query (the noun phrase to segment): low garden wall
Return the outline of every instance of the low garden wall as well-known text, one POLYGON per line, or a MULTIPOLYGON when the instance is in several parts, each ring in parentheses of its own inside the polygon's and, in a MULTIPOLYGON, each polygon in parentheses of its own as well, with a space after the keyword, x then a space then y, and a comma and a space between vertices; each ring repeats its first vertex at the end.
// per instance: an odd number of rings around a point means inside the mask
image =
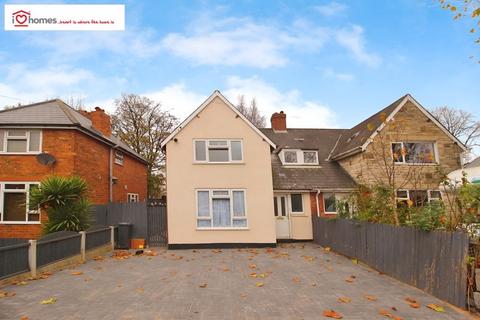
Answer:
POLYGON ((414 286, 454 305, 465 308, 467 301, 467 261, 469 242, 468 236, 462 232, 424 231, 413 228, 382 224, 346 219, 332 219, 317 217, 313 217, 314 242, 349 257, 357 259, 377 270, 401 281, 414 286))

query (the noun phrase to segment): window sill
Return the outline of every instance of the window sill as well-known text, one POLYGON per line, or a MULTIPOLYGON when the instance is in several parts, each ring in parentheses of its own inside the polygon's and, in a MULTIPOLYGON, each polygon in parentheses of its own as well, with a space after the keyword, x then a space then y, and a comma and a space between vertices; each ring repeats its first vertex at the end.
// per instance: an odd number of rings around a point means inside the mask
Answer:
POLYGON ((24 155, 28 156, 28 155, 32 156, 33 155, 38 155, 42 153, 43 152, 0 152, 0 155, 24 155))
POLYGON ((409 163, 399 162, 395 162, 395 165, 406 166, 437 166, 441 164, 439 163, 409 163))
POLYGON ((337 215, 337 212, 324 212, 325 215, 337 215))
POLYGON ((282 164, 283 168, 321 168, 323 167, 317 164, 315 165, 301 164, 282 164))
POLYGON ((8 225, 40 225, 41 223, 42 222, 36 221, 29 221, 31 222, 23 221, 0 221, 0 226, 1 224, 8 225))
POLYGON ((194 165, 243 165, 246 163, 244 162, 193 162, 194 165))
POLYGON ((291 213, 291 217, 307 217, 309 216, 305 213, 291 213))
POLYGON ((227 228, 198 228, 197 226, 196 230, 199 231, 247 231, 251 230, 247 227, 241 228, 227 228))

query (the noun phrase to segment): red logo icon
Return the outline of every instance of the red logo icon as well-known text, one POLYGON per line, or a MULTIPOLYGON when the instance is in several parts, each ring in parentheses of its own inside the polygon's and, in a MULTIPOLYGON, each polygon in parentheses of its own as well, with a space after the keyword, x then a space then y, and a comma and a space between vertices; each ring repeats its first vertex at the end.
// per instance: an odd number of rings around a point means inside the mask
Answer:
POLYGON ((15 27, 28 27, 28 21, 31 13, 21 10, 18 11, 13 13, 12 16, 13 23, 15 27))

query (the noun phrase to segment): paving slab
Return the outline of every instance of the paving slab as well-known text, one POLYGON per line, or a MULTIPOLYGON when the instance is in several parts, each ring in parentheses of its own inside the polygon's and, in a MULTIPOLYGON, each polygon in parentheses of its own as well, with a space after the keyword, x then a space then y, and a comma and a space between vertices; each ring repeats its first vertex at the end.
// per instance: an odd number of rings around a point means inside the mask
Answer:
POLYGON ((167 250, 154 248, 158 256, 130 256, 126 259, 112 258, 110 253, 104 260, 92 261, 55 273, 46 279, 30 281, 25 285, 12 285, 4 287, 0 291, 14 292, 16 296, 0 298, 0 319, 70 319, 252 319, 328 319, 323 316, 323 310, 332 309, 342 315, 344 319, 389 319, 380 313, 381 308, 392 315, 405 319, 470 319, 469 315, 422 291, 398 281, 340 255, 327 251, 313 243, 282 244, 276 249, 167 250), (432 303, 444 307, 445 312, 437 312, 425 306, 432 303), (413 308, 404 300, 409 297, 415 299, 421 307, 413 308), (56 297, 56 302, 52 304, 40 304, 51 297, 56 297), (338 302, 343 297, 351 300, 347 303, 338 302), (73 275, 74 271, 83 272, 79 275, 73 275))

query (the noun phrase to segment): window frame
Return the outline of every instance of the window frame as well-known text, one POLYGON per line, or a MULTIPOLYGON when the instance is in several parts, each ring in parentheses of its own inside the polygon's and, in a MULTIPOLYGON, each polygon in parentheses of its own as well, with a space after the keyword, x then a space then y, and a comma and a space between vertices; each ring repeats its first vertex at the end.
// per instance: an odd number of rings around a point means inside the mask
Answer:
POLYGON ((39 186, 41 182, 33 181, 2 181, 0 184, 0 224, 41 224, 42 214, 40 208, 36 210, 30 210, 29 205, 30 186, 35 185, 39 186), (4 221, 4 198, 5 200, 4 193, 25 193, 26 199, 26 204, 25 221, 4 221), (25 185, 24 189, 6 189, 4 186, 8 184, 17 185, 25 185), (39 221, 28 221, 29 214, 39 214, 39 221))
POLYGON ((124 153, 118 150, 114 150, 114 163, 122 166, 124 165, 124 153), (121 155, 121 159, 119 158, 117 158, 117 154, 120 155, 121 155))
POLYGON ((392 160, 393 160, 395 164, 402 165, 438 165, 439 163, 439 157, 437 143, 436 141, 393 141, 390 145, 390 149, 392 160), (401 154, 402 160, 404 161, 396 161, 394 158, 393 149, 393 145, 396 144, 400 144, 401 146, 401 151, 405 148, 404 144, 406 143, 413 143, 422 144, 420 143, 430 144, 430 142, 433 146, 433 151, 434 161, 432 162, 406 162, 406 160, 405 155, 401 154))
POLYGON ((396 195, 395 199, 397 203, 410 200, 413 201, 410 197, 410 192, 413 191, 426 191, 427 193, 427 198, 428 196, 427 202, 430 203, 433 201, 443 201, 442 198, 441 191, 438 189, 397 189, 396 191, 396 195), (406 198, 402 197, 398 197, 398 191, 404 192, 408 193, 406 198), (440 194, 440 198, 433 198, 431 195, 432 192, 439 192, 440 194))
POLYGON ((139 194, 137 193, 127 193, 127 203, 138 203, 139 201, 139 194), (135 201, 130 201, 130 200, 132 196, 134 200, 137 200, 135 201))
POLYGON ((332 192, 324 192, 323 195, 323 210, 325 215, 336 215, 337 213, 337 209, 336 205, 337 197, 336 193, 332 192), (327 207, 325 202, 327 197, 325 195, 329 194, 327 195, 333 195, 333 196, 335 200, 335 211, 327 211, 327 207))
POLYGON ((6 128, 4 129, 0 129, 0 131, 3 131, 3 141, 0 141, 0 143, 3 147, 2 151, 0 151, 0 154, 5 155, 36 155, 42 153, 43 141, 43 130, 39 129, 19 128, 6 128), (26 152, 8 152, 7 150, 8 140, 26 140, 26 152), (39 151, 30 151, 30 137, 31 131, 39 131, 39 151), (16 130, 26 131, 25 136, 9 136, 9 132, 16 130))
POLYGON ((279 155, 283 166, 317 166, 319 165, 319 161, 318 150, 312 149, 282 149, 279 155), (314 152, 316 155, 316 159, 315 163, 309 163, 305 162, 304 152, 314 152), (297 162, 286 162, 285 157, 285 152, 296 152, 297 162))
POLYGON ((290 213, 293 215, 304 215, 305 213, 305 209, 303 193, 290 193, 289 196, 290 208, 290 213), (292 196, 294 195, 300 195, 301 203, 302 207, 302 211, 293 211, 293 203, 292 196))
POLYGON ((195 189, 195 222, 196 230, 249 230, 249 221, 248 217, 247 208, 248 203, 247 198, 246 189, 239 188, 227 189, 213 188, 215 189, 198 188, 200 189, 195 189), (213 227, 213 198, 220 199, 229 199, 230 213, 230 226, 226 227, 213 227), (233 192, 239 192, 237 191, 243 192, 244 206, 244 215, 235 217, 234 215, 233 202, 233 192), (209 216, 199 216, 198 196, 199 192, 208 192, 209 210, 209 216), (242 227, 236 227, 232 224, 234 220, 246 220, 246 226, 242 227), (210 227, 198 227, 198 220, 210 221, 210 227), (216 191, 224 192, 228 190, 228 195, 212 195, 216 191))
POLYGON ((209 139, 193 139, 193 162, 201 164, 225 164, 240 163, 244 163, 244 146, 243 139, 221 138, 213 138, 209 139), (209 156, 209 149, 228 149, 228 161, 210 161, 209 156), (205 141, 205 160, 196 160, 196 141, 205 141), (232 142, 240 142, 241 150, 241 160, 232 160, 232 142), (226 147, 221 145, 217 146, 210 146, 211 141, 227 141, 226 147))

